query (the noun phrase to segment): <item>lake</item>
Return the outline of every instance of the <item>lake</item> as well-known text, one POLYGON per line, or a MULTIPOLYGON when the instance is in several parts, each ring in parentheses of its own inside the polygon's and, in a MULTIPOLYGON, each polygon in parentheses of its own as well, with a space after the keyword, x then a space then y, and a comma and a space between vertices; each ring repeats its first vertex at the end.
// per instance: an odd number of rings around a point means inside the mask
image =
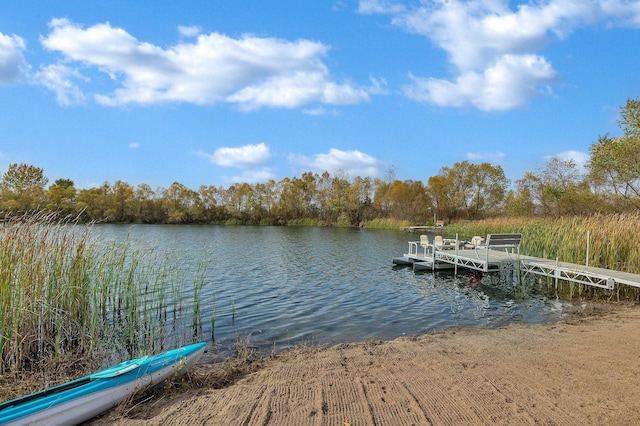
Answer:
MULTIPOLYGON (((299 344, 332 344, 372 340, 386 340, 456 327, 497 327, 515 323, 541 323, 560 319, 567 304, 538 293, 535 278, 527 278, 519 284, 512 274, 488 274, 476 276, 464 271, 455 276, 452 271, 414 273, 411 269, 394 267, 391 259, 408 251, 408 241, 420 239, 418 235, 394 230, 372 230, 348 228, 171 225, 96 225, 93 232, 103 241, 128 239, 141 247, 170 251, 179 263, 194 265, 204 257, 210 262, 202 295, 203 335, 211 340, 211 316, 215 315, 214 337, 216 347, 223 352, 234 346, 237 339, 249 339, 250 344, 263 350, 283 348, 299 344), (522 297, 517 290, 527 286, 526 296, 522 297)), ((184 288, 185 298, 192 294, 192 289, 184 288)))

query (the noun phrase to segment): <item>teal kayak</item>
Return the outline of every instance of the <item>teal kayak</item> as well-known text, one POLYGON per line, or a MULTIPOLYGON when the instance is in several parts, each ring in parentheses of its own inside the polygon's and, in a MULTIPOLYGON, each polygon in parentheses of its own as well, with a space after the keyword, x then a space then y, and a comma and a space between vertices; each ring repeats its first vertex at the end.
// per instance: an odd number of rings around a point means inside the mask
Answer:
POLYGON ((0 425, 12 426, 27 425, 75 425, 90 419, 114 407, 137 391, 159 383, 170 377, 184 374, 198 360, 205 350, 206 343, 196 343, 153 356, 148 356, 127 361, 102 371, 29 395, 0 404, 0 425))

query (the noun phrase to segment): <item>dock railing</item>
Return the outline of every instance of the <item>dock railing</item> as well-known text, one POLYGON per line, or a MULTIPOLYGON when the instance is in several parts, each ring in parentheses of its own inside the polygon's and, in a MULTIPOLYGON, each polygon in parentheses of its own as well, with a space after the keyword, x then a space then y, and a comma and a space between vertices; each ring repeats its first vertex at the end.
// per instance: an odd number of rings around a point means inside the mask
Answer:
POLYGON ((513 254, 515 250, 519 256, 519 249, 522 238, 522 234, 516 233, 511 234, 488 234, 485 244, 477 245, 474 248, 478 259, 480 259, 480 255, 477 250, 483 248, 487 267, 489 263, 489 250, 502 249, 509 255, 513 254))

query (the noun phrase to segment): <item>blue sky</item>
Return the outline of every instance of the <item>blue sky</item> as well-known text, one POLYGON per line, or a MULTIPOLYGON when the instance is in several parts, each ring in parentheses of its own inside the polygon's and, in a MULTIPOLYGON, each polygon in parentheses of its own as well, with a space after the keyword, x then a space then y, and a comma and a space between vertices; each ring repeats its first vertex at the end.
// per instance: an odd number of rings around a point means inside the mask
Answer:
POLYGON ((298 176, 304 172, 342 171, 351 176, 385 177, 391 168, 398 179, 426 180, 444 167, 464 160, 500 165, 512 181, 543 167, 549 157, 573 158, 580 164, 588 160, 589 147, 603 134, 619 135, 619 111, 628 99, 640 96, 640 1, 617 0, 459 1, 326 0, 142 1, 0 1, 0 173, 14 162, 41 166, 52 183, 57 178, 71 178, 79 189, 121 180, 135 186, 143 183, 166 188, 176 181, 196 190, 201 185, 222 185, 298 176))

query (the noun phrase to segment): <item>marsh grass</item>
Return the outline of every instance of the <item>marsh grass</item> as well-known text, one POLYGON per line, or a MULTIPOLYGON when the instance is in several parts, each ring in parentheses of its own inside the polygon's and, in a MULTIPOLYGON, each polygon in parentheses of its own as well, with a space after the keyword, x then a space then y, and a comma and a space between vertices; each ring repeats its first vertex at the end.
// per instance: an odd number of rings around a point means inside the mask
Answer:
MULTIPOLYGON (((640 213, 623 213, 625 214, 597 215, 581 217, 545 218, 501 218, 463 223, 448 226, 448 233, 458 233, 461 239, 469 239, 475 235, 485 236, 491 233, 519 233, 523 235, 520 251, 523 254, 579 264, 583 265, 587 263, 591 266, 640 274, 640 238, 637 231, 640 227, 640 213), (589 241, 589 250, 587 259, 587 241, 589 241)), ((563 283, 558 289, 559 294, 570 298, 574 297, 599 296, 638 300, 640 289, 620 285, 614 292, 574 283, 563 283)), ((550 287, 556 285, 548 280, 545 284, 550 287)))
POLYGON ((0 224, 0 345, 1 375, 17 378, 26 373, 38 373, 72 360, 79 366, 86 365, 92 368, 109 354, 111 362, 159 351, 171 346, 192 342, 201 331, 202 317, 200 306, 208 262, 201 260, 197 267, 178 263, 178 257, 166 252, 139 247, 129 240, 108 243, 96 240, 91 227, 56 221, 53 216, 37 215, 0 224), (189 317, 193 318, 192 324, 183 320, 189 317), (191 298, 191 304, 185 304, 191 298))
POLYGON ((395 229, 412 226, 412 222, 388 218, 386 219, 375 219, 368 221, 363 224, 363 227, 369 229, 395 229))

